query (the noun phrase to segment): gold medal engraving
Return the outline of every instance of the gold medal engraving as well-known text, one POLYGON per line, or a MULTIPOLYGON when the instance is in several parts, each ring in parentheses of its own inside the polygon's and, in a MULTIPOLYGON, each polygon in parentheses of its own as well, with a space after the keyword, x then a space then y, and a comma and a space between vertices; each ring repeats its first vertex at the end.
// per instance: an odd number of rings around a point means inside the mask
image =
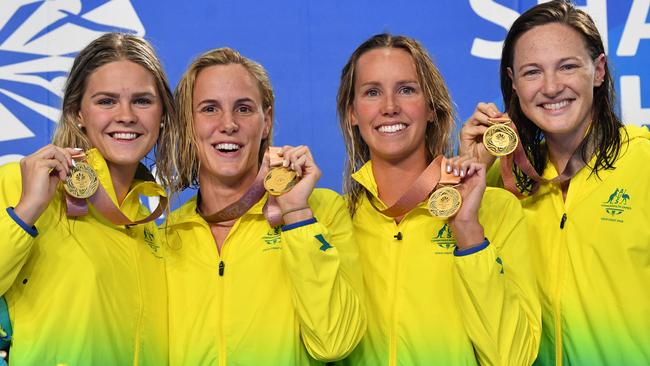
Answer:
POLYGON ((264 180, 264 186, 267 191, 272 195, 277 196, 287 192, 292 189, 299 180, 295 171, 282 167, 277 167, 271 169, 267 174, 264 180))
POLYGON ((449 186, 445 186, 433 192, 428 201, 428 210, 434 217, 447 218, 456 214, 461 206, 462 200, 460 193, 457 189, 449 186))
POLYGON ((500 123, 488 127, 483 136, 483 143, 486 149, 494 156, 504 156, 513 152, 518 144, 518 137, 515 131, 510 127, 500 123))
POLYGON ((72 196, 77 198, 84 199, 91 197, 96 192, 99 183, 98 178, 96 173, 89 164, 82 162, 76 162, 75 166, 72 169, 70 177, 66 181, 64 187, 67 192, 72 196))

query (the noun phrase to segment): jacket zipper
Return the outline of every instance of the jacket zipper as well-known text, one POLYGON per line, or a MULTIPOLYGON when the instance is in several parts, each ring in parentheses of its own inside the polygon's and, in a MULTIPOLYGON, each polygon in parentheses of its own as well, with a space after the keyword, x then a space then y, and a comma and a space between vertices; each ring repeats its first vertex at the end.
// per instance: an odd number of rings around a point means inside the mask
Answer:
MULTIPOLYGON (((400 263, 402 247, 401 234, 400 237, 395 236, 393 241, 389 244, 394 248, 390 248, 396 252, 395 259, 395 269, 393 274, 392 289, 391 288, 392 296, 391 295, 392 302, 391 321, 389 338, 389 355, 388 360, 389 366, 394 366, 398 363, 396 362, 397 354, 397 335, 398 313, 398 308, 397 304, 398 300, 396 294, 399 275, 400 263)), ((400 232, 397 225, 396 226, 393 232, 400 232)))
POLYGON ((566 233, 563 231, 566 225, 567 215, 565 211, 561 218, 559 227, 560 229, 561 245, 560 252, 558 256, 558 274, 555 295, 556 300, 554 305, 555 319, 555 362, 556 366, 562 366, 563 357, 562 352, 563 345, 562 334, 561 307, 561 286, 564 279, 565 271, 565 262, 564 251, 568 250, 566 240, 566 233))

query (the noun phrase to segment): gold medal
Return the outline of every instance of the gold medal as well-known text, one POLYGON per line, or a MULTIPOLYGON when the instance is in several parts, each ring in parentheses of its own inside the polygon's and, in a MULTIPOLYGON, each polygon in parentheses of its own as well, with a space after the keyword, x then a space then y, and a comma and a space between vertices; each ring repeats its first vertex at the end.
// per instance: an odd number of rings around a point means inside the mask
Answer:
POLYGON ((267 191, 272 195, 277 196, 287 192, 297 183, 299 179, 296 172, 287 168, 283 167, 275 167, 270 170, 267 174, 264 180, 264 186, 267 191))
POLYGON ((513 152, 517 147, 519 140, 517 134, 512 128, 501 123, 498 123, 488 127, 483 136, 483 143, 486 149, 494 156, 504 156, 513 152))
POLYGON ((97 190, 99 183, 98 178, 96 173, 89 164, 82 162, 76 162, 74 167, 72 168, 70 177, 65 182, 64 187, 67 193, 76 198, 85 199, 91 197, 97 190))
POLYGON ((450 186, 444 186, 433 192, 428 201, 428 210, 433 216, 441 218, 447 218, 456 214, 460 208, 462 203, 462 198, 458 190, 450 186))

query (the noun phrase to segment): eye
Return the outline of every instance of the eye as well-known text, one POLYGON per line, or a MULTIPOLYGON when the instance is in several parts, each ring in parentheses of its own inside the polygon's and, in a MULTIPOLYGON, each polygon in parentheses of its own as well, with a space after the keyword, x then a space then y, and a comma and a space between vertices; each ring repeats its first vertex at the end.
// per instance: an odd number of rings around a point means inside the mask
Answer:
POLYGON ((253 112, 254 111, 252 107, 248 105, 243 104, 236 107, 236 112, 242 114, 249 114, 253 112))
POLYGON ((133 102, 134 104, 143 105, 149 105, 153 104, 153 99, 148 97, 138 97, 140 98, 136 98, 133 102))
POLYGON ((560 67, 560 70, 565 71, 572 71, 580 67, 579 65, 575 64, 565 64, 560 67))
POLYGON ((96 101, 97 104, 100 105, 108 106, 116 104, 116 100, 112 98, 102 98, 96 101))
POLYGON ((367 96, 371 97, 375 97, 380 95, 379 90, 375 88, 370 88, 364 92, 364 95, 367 96))
POLYGON ((215 113, 217 110, 216 106, 212 105, 204 105, 200 110, 201 113, 205 113, 210 114, 215 113))
POLYGON ((410 95, 415 94, 416 90, 414 87, 410 86, 402 86, 398 91, 399 94, 408 95, 410 95))
POLYGON ((522 76, 526 78, 533 78, 540 75, 541 74, 541 70, 537 69, 527 69, 522 72, 522 76))

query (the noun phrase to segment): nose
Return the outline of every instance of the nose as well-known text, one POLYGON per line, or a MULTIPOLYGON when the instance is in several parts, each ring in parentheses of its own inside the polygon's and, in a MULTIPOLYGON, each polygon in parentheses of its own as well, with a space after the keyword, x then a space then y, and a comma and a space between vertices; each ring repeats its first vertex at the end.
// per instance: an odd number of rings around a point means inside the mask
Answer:
POLYGON ((544 77, 542 88, 542 92, 545 96, 549 97, 553 97, 558 95, 563 89, 563 84, 560 77, 551 73, 547 73, 544 77))
POLYGON ((223 116, 220 127, 220 131, 225 134, 230 135, 238 131, 239 127, 239 126, 233 113, 225 113, 223 116))
POLYGON ((400 110, 400 107, 397 99, 394 95, 390 94, 387 94, 384 99, 382 107, 382 114, 388 116, 393 116, 399 114, 400 110))
POLYGON ((125 102, 127 103, 120 103, 118 112, 117 119, 118 122, 127 123, 133 123, 137 122, 137 115, 138 114, 134 113, 133 107, 131 103, 125 102))

